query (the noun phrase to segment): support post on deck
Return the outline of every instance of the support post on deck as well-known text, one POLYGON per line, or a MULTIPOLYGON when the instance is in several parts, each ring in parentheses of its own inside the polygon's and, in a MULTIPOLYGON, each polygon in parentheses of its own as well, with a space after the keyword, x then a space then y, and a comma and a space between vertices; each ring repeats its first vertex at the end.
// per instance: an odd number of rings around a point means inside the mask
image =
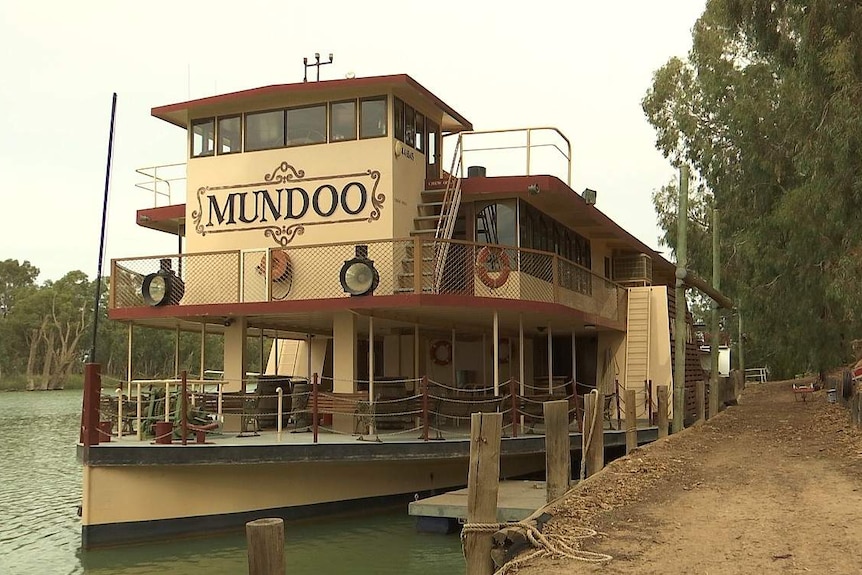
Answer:
POLYGON ((637 437, 637 416, 636 391, 628 388, 625 392, 625 408, 626 442, 626 454, 637 448, 638 444, 637 437))
POLYGON ((604 431, 603 426, 603 416, 602 411, 604 398, 601 393, 592 393, 585 395, 585 416, 584 433, 588 436, 588 440, 584 453, 587 468, 586 471, 586 477, 590 477, 602 469, 604 461, 603 456, 604 441, 603 436, 604 431))
POLYGON ((657 387, 657 391, 658 413, 657 417, 658 435, 659 440, 660 439, 668 436, 668 386, 662 385, 657 387))
POLYGON ((284 521, 280 518, 265 518, 246 523, 249 575, 272 575, 277 574, 281 575, 285 573, 284 546, 284 521))
POLYGON ((181 395, 182 393, 181 402, 181 443, 183 446, 187 445, 188 423, 188 395, 187 372, 186 370, 182 370, 181 375, 181 395))
POLYGON ((696 417, 698 422, 705 421, 705 403, 706 399, 705 394, 705 383, 702 379, 696 382, 696 417))
POLYGON ((520 411, 520 397, 518 389, 519 382, 514 378, 510 378, 509 382, 510 386, 511 406, 512 428, 512 437, 514 438, 518 437, 518 427, 520 411))
POLYGON ((314 372, 312 380, 312 419, 313 439, 313 443, 317 444, 318 440, 319 415, 318 412, 318 374, 314 372))
MULTIPOLYGON (((501 435, 502 431, 502 413, 473 413, 471 417, 471 436, 468 480, 467 524, 497 523, 497 500, 499 485, 501 435)), ((464 547, 467 575, 489 575, 495 571, 491 554, 493 531, 470 531, 469 526, 465 526, 464 547)))
POLYGON ((570 439, 568 431, 568 400, 563 400, 543 402, 543 412, 545 424, 546 480, 546 500, 549 502, 562 496, 568 491, 571 477, 571 470, 570 439))
POLYGON ((423 376, 421 380, 422 406, 422 420, 423 432, 422 437, 424 441, 429 441, 429 407, 428 384, 427 376, 423 376))

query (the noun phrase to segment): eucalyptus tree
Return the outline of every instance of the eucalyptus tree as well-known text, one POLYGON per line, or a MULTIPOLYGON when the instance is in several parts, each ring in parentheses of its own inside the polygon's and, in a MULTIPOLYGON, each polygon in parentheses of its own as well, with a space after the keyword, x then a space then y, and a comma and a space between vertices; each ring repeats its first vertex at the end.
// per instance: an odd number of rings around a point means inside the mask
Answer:
MULTIPOLYGON (((745 303, 749 362, 769 364, 783 374, 835 365, 848 359, 851 341, 862 328, 862 231, 858 215, 862 210, 862 175, 859 170, 862 148, 862 18, 862 6, 856 2, 836 0, 710 0, 693 29, 693 46, 686 59, 673 58, 657 71, 643 102, 644 112, 657 131, 657 147, 674 164, 689 163, 697 177, 690 219, 703 220, 703 211, 715 205, 722 210, 723 289, 745 303)), ((668 246, 675 247, 675 196, 662 190, 653 196, 668 246)), ((689 257, 700 271, 711 271, 705 237, 693 237, 689 257)))

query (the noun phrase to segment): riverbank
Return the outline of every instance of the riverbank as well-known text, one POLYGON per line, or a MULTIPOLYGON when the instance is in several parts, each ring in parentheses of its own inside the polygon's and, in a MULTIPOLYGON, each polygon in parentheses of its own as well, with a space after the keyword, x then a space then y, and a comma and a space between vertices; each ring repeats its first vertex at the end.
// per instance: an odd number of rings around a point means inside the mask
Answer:
MULTIPOLYGON (((0 378, 0 392, 13 391, 27 391, 27 378, 23 375, 13 375, 0 378)), ((74 390, 83 389, 83 374, 69 374, 61 389, 74 390)))
POLYGON ((706 422, 632 452, 573 489, 555 511, 548 532, 566 535, 580 525, 596 529, 602 535, 582 542, 581 549, 613 555, 611 563, 600 566, 574 561, 546 558, 535 560, 516 571, 523 575, 550 575, 566 573, 662 574, 813 573, 859 573, 862 532, 858 528, 858 510, 862 508, 862 430, 850 427, 847 409, 826 402, 826 391, 815 392, 806 402, 796 401, 789 381, 750 386, 741 396, 740 403, 706 422))

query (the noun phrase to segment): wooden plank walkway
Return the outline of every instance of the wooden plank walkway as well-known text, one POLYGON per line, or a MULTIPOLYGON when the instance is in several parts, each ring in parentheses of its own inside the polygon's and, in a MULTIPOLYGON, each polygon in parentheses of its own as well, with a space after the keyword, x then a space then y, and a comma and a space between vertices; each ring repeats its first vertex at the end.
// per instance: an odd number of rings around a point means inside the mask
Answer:
MULTIPOLYGON (((546 490, 544 481, 533 481, 519 480, 517 481, 501 481, 499 486, 497 510, 499 522, 518 521, 525 518, 546 503, 546 490)), ((432 517, 453 519, 462 522, 466 521, 468 489, 464 488, 409 503, 409 515, 420 517, 432 517)))

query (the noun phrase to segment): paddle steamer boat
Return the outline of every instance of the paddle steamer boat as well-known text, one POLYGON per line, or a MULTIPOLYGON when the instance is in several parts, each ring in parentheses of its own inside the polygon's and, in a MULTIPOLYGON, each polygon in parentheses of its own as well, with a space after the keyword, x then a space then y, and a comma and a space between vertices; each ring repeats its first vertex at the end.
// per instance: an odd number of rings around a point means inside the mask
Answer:
MULTIPOLYGON (((111 262, 109 318, 128 325, 130 351, 140 330, 154 328, 201 334, 200 365, 183 365, 177 353, 175 379, 139 380, 130 364, 124 382, 96 377, 86 392, 80 455, 83 465, 82 535, 85 547, 233 527, 262 516, 301 517, 348 510, 466 484, 471 411, 503 411, 502 475, 517 478, 543 469, 542 401, 569 400, 573 450, 579 450, 581 396, 594 387, 604 392, 609 427, 617 429, 623 388, 637 389, 639 417, 649 420, 654 384, 670 385, 674 266, 596 208, 596 191, 571 188, 572 159, 569 139, 552 127, 482 131, 407 74, 268 86, 157 107, 151 115, 182 129, 189 155, 182 165, 142 169, 156 204, 137 211, 137 225, 177 236, 181 253, 117 259, 111 262), (204 341, 223 338, 220 378, 205 378, 204 341), (267 350, 262 375, 248 377, 249 341, 267 350)), ((606 441, 624 445, 624 435, 612 431, 606 441)), ((641 429, 641 442, 655 437, 655 427, 641 429)))

